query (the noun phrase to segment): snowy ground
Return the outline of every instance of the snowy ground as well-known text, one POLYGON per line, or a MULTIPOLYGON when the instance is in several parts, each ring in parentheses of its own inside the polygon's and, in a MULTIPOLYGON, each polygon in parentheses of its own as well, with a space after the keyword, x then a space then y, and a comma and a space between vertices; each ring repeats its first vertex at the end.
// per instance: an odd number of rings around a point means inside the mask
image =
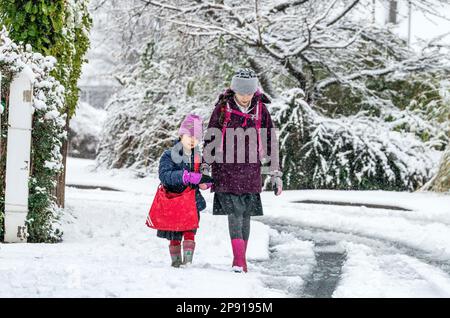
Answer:
MULTIPOLYGON (((293 233, 297 239, 313 242, 316 258, 324 255, 323 246, 328 250, 324 252, 344 256, 344 262, 340 263, 337 256, 335 266, 339 266, 339 278, 334 289, 327 295, 334 297, 450 297, 450 196, 430 193, 400 193, 379 191, 286 191, 282 200, 270 200, 270 193, 264 193, 263 200, 267 214, 261 221, 283 232, 293 233), (364 207, 293 203, 300 200, 339 201, 343 202, 379 204, 395 206, 411 209, 411 211, 402 211, 386 209, 375 209, 364 207)), ((329 273, 330 268, 318 268, 319 272, 329 273)), ((312 290, 313 294, 322 295, 319 290, 312 290)), ((320 277, 327 285, 326 277, 320 277)), ((306 297, 311 293, 304 293, 306 297)))
POLYGON ((69 158, 67 200, 67 207, 63 222, 65 234, 62 244, 0 244, 0 297, 284 297, 450 297, 450 196, 425 193, 412 194, 377 191, 285 191, 281 197, 276 197, 271 193, 262 193, 265 217, 254 218, 249 249, 249 274, 230 273, 231 252, 226 217, 211 216, 212 196, 208 191, 204 192, 209 207, 202 213, 193 265, 189 268, 171 269, 166 240, 158 239, 154 231, 143 225, 158 182, 155 177, 137 178, 130 170, 119 170, 92 172, 93 161, 69 158), (399 206, 413 211, 403 211, 362 207, 296 203, 302 200, 334 201, 399 206), (94 189, 101 186, 110 190, 94 189))

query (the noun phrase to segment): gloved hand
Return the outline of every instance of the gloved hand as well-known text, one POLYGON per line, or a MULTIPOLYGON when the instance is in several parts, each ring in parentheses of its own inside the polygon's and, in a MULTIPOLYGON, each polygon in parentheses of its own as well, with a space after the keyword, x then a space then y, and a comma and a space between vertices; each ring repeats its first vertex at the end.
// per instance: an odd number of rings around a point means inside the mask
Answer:
POLYGON ((281 195, 283 188, 282 177, 281 179, 282 173, 279 171, 274 171, 272 172, 271 173, 271 182, 274 193, 277 196, 281 195))
POLYGON ((200 189, 202 190, 206 190, 210 188, 211 188, 212 184, 213 183, 202 183, 200 184, 199 185, 200 189))
POLYGON ((194 172, 189 172, 188 170, 184 170, 183 173, 183 178, 182 176, 183 183, 184 185, 191 184, 199 184, 203 174, 194 172))
POLYGON ((211 167, 210 165, 206 163, 202 163, 200 166, 200 172, 205 175, 211 175, 211 167))

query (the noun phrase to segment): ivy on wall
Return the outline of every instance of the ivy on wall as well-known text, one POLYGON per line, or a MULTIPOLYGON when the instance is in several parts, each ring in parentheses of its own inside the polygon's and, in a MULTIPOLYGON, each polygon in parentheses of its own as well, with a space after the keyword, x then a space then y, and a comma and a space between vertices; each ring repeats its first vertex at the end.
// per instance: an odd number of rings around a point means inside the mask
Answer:
POLYGON ((75 113, 79 91, 76 85, 80 77, 82 65, 85 61, 84 56, 89 46, 89 31, 92 24, 92 20, 88 11, 88 0, 42 0, 38 1, 28 0, 0 0, 0 21, 8 27, 11 38, 17 42, 21 42, 31 45, 34 52, 38 52, 46 56, 52 56, 56 58, 58 64, 51 74, 66 88, 64 112, 68 114, 69 118, 75 113))
MULTIPOLYGON (((88 10, 88 0, 42 0, 38 1, 22 0, 0 0, 0 24, 7 28, 2 31, 4 51, 16 51, 21 62, 28 65, 32 64, 38 78, 34 84, 34 101, 35 113, 33 119, 32 144, 30 182, 29 213, 27 217, 29 238, 29 242, 55 242, 62 239, 62 232, 57 225, 59 210, 56 204, 56 189, 58 177, 63 170, 62 148, 67 136, 67 121, 75 114, 79 92, 77 84, 81 74, 82 64, 86 61, 84 57, 89 45, 89 33, 92 23, 88 10), (12 44, 12 48, 7 48, 7 44, 12 44)), ((0 58, 1 71, 9 74, 10 79, 22 65, 2 63, 0 58)), ((3 229, 4 195, 4 185, 1 181, 0 188, 0 237, 3 229)), ((4 158, 0 158, 0 174, 4 174, 4 158)), ((7 84, 2 82, 2 88, 7 95, 7 84)))

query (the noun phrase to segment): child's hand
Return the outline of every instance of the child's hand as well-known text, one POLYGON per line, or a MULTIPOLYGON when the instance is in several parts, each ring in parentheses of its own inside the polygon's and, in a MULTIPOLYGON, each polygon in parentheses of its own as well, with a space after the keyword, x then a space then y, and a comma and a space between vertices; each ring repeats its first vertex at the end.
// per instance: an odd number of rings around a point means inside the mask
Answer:
POLYGON ((187 185, 188 184, 199 184, 202 176, 202 173, 190 172, 184 169, 182 178, 183 180, 183 184, 187 185))
POLYGON ((199 184, 199 188, 202 190, 206 190, 210 188, 212 184, 213 183, 201 183, 203 184, 199 184))

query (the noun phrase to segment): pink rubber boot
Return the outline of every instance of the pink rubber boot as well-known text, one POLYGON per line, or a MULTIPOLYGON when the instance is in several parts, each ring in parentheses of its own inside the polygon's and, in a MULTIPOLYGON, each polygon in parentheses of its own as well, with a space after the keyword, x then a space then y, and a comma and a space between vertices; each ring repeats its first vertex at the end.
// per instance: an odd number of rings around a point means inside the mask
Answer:
POLYGON ((245 241, 242 239, 232 239, 232 246, 234 258, 233 261, 233 271, 236 272, 241 272, 245 271, 246 267, 245 260, 245 241))
POLYGON ((248 240, 244 240, 244 265, 243 269, 245 273, 246 272, 248 271, 247 269, 246 254, 247 252, 248 240))

